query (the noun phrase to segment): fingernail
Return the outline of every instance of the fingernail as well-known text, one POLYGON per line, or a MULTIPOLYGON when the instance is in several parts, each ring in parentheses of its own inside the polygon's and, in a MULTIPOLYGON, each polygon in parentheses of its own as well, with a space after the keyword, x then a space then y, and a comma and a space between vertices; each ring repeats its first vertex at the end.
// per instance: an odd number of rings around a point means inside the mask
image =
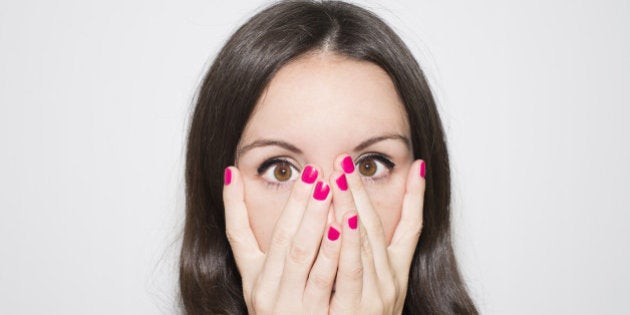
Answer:
POLYGON ((228 168, 225 169, 224 176, 224 185, 229 185, 231 183, 232 175, 231 171, 228 166, 228 168))
POLYGON ((348 219, 348 223, 349 227, 353 230, 357 229, 358 225, 358 217, 356 214, 348 219))
POLYGON ((339 238, 340 234, 340 232, 334 228, 335 227, 330 226, 327 236, 329 240, 334 241, 335 241, 339 238))
POLYGON ((336 178, 336 183, 340 190, 345 191, 348 189, 348 186, 345 174, 342 174, 337 180, 336 178))
POLYGON ((342 160, 341 166, 345 173, 349 174, 353 172, 354 170, 354 164, 351 157, 349 155, 342 160))
POLYGON ((330 187, 321 181, 318 181, 314 190, 313 196, 316 200, 320 200, 321 201, 326 199, 329 193, 330 189, 330 187))
POLYGON ((421 162, 420 171, 420 176, 423 178, 425 178, 426 169, 426 165, 424 161, 421 162))
POLYGON ((304 170, 302 174, 302 181, 308 184, 310 184, 314 183, 317 178, 318 172, 316 169, 309 165, 304 170))

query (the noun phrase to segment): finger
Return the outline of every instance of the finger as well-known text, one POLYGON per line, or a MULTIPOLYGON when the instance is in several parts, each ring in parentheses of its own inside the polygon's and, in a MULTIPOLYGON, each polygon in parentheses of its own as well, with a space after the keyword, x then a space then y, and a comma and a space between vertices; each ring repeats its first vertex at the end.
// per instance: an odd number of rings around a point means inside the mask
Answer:
POLYGON ((261 269, 263 254, 259 247, 250 225, 249 221, 248 212, 244 200, 244 189, 240 174, 236 167, 229 167, 225 169, 224 178, 223 200, 225 209, 226 231, 227 236, 244 283, 250 283, 251 275, 261 269))
POLYGON ((401 278, 406 279, 416 246, 421 233, 423 221, 423 207, 426 182, 424 177, 426 169, 426 163, 422 160, 417 160, 412 164, 407 178, 406 191, 404 196, 400 220, 394 234, 389 248, 390 258, 394 266, 394 270, 405 272, 401 278))
POLYGON ((292 191, 278 220, 275 225, 271 241, 262 270, 260 273, 256 291, 261 293, 261 299, 269 299, 271 302, 276 297, 272 295, 277 292, 283 272, 288 249, 293 239, 297 229, 302 219, 312 194, 314 183, 317 179, 319 175, 319 171, 314 166, 308 165, 303 169, 300 180, 297 180, 293 187, 292 191))
POLYGON ((329 304, 333 285, 337 271, 342 243, 340 239, 342 228, 336 223, 332 223, 328 228, 322 240, 318 255, 308 277, 306 288, 304 294, 303 301, 308 301, 313 306, 319 307, 329 304))
POLYGON ((336 170, 330 176, 329 180, 332 184, 334 181, 333 188, 333 206, 335 214, 335 218, 337 222, 343 222, 344 217, 349 213, 356 211, 356 206, 351 192, 348 187, 347 177, 342 171, 336 170))
POLYGON ((284 270, 281 281, 280 288, 280 296, 299 298, 303 297, 307 279, 322 239, 326 225, 327 218, 331 200, 329 185, 322 181, 318 181, 305 211, 302 219, 286 256, 284 270))
POLYGON ((376 297, 380 298, 381 283, 379 280, 378 268, 375 264, 375 255, 366 230, 360 219, 358 221, 358 228, 360 240, 360 249, 361 261, 363 268, 363 286, 361 299, 367 301, 376 297))
POLYGON ((352 194, 355 205, 362 223, 365 228, 369 243, 374 254, 374 263, 376 268, 377 274, 383 278, 387 278, 391 275, 390 266, 387 249, 387 242, 379 215, 374 209, 367 192, 364 188, 361 177, 354 169, 354 163, 349 155, 344 154, 338 157, 335 162, 335 169, 339 170, 344 172, 346 176, 348 187, 352 194))
MULTIPOLYGON (((334 302, 340 301, 345 304, 344 307, 352 307, 360 304, 362 295, 363 286, 364 270, 361 255, 361 238, 358 223, 358 213, 355 211, 351 211, 345 214, 342 221, 343 227, 343 234, 337 279, 334 298, 334 302)), ((337 198, 336 194, 332 198, 337 198)))

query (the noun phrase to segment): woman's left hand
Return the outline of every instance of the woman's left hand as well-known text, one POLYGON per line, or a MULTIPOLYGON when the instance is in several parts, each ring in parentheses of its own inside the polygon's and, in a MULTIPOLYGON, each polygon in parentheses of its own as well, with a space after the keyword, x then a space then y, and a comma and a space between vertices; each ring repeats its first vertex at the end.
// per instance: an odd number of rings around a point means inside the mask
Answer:
POLYGON ((333 203, 335 212, 343 217, 342 245, 336 280, 336 288, 330 304, 330 314, 401 314, 406 296, 410 266, 422 228, 423 208, 425 186, 424 171, 424 161, 418 160, 412 164, 408 173, 400 220, 389 246, 379 215, 374 209, 360 177, 354 169, 354 164, 349 156, 345 155, 335 160, 335 171, 329 180, 333 187, 333 203))

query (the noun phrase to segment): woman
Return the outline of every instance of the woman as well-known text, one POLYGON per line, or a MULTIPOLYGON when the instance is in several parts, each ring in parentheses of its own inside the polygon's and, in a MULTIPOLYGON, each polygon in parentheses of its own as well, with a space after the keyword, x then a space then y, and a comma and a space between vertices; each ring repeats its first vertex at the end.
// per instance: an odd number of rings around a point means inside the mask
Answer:
POLYGON ((180 290, 186 314, 298 314, 302 313, 367 314, 477 314, 460 276, 450 241, 450 180, 448 155, 439 115, 424 75, 407 47, 384 22, 367 10, 342 2, 291 1, 274 4, 248 20, 227 42, 209 70, 200 89, 189 132, 186 171, 186 219, 180 263, 180 290))

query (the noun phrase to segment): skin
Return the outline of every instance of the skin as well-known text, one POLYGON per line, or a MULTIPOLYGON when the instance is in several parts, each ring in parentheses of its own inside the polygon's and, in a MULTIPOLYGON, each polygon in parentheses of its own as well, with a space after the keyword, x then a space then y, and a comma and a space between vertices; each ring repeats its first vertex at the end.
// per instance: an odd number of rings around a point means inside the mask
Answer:
POLYGON ((402 310, 411 258, 421 231, 424 182, 421 174, 422 160, 414 161, 409 141, 410 133, 405 111, 393 83, 387 73, 374 64, 350 59, 327 52, 314 52, 295 60, 281 68, 265 89, 245 129, 238 148, 236 165, 225 170, 231 179, 224 190, 227 232, 243 281, 244 294, 250 313, 330 313, 399 314, 402 310), (302 172, 312 169, 317 172, 312 181, 302 181, 302 172), (358 227, 353 229, 347 221, 358 215, 358 227), (346 159, 351 159, 352 171, 341 167, 346 159), (331 190, 327 194, 319 192, 318 185, 331 190), (346 180, 347 190, 337 183, 346 180))
MULTIPOLYGON (((364 184, 383 223, 385 233, 390 241, 399 218, 406 175, 413 159, 409 145, 398 139, 390 139, 378 142, 360 151, 352 151, 356 146, 370 138, 391 135, 399 135, 411 138, 404 108, 388 75, 379 67, 371 63, 355 61, 340 56, 320 53, 296 61, 282 68, 272 80, 257 105, 245 129, 239 149, 261 139, 272 139, 286 142, 301 150, 301 155, 275 145, 253 148, 239 154, 237 165, 244 177, 246 197, 252 228, 262 250, 266 251, 270 243, 272 231, 291 190, 291 182, 279 182, 273 175, 273 166, 266 177, 259 176, 256 169, 266 160, 275 156, 284 157, 297 168, 292 171, 296 180, 300 172, 308 163, 318 166, 324 179, 332 173, 334 158, 347 151, 356 160, 367 152, 376 152, 388 155, 396 166, 390 173, 381 163, 377 176, 364 176, 364 184), (281 186, 270 186, 270 182, 281 186)), ((339 222, 342 214, 338 213, 337 218, 339 222)))

